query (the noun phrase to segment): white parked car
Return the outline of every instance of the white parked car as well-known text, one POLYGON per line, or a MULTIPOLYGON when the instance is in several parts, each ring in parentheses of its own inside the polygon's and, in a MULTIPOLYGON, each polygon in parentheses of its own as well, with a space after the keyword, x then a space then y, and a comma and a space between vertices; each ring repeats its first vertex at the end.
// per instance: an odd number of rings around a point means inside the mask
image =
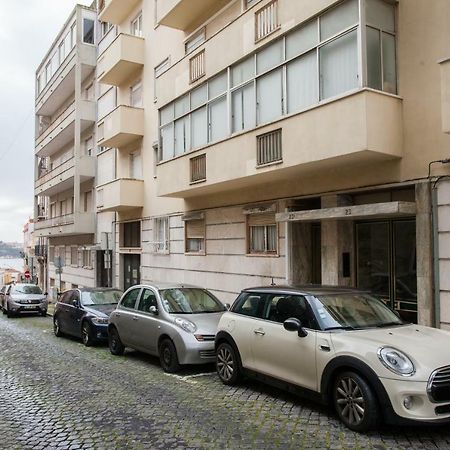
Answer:
POLYGON ((299 287, 289 286, 272 286, 244 290, 220 320, 215 342, 217 355, 216 362, 218 375, 224 384, 236 384, 242 375, 254 376, 272 384, 301 393, 334 407, 340 420, 353 431, 366 431, 374 428, 382 419, 391 423, 399 423, 411 420, 423 422, 450 422, 450 332, 417 325, 404 323, 396 314, 375 297, 361 291, 342 288, 318 286, 299 287))

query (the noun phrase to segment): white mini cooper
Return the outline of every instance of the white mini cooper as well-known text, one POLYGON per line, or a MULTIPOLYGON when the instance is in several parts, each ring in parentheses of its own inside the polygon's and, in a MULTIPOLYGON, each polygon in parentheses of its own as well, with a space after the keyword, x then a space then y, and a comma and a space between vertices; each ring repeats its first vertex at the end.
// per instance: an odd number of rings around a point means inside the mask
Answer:
POLYGON ((450 332, 406 323, 380 301, 367 293, 352 289, 318 286, 273 286, 243 290, 229 311, 220 320, 215 342, 217 355, 216 364, 219 377, 226 384, 236 384, 242 375, 254 376, 272 384, 312 397, 319 401, 333 405, 341 421, 352 430, 365 431, 375 428, 382 418, 387 422, 396 423, 412 420, 426 422, 450 421, 450 332))

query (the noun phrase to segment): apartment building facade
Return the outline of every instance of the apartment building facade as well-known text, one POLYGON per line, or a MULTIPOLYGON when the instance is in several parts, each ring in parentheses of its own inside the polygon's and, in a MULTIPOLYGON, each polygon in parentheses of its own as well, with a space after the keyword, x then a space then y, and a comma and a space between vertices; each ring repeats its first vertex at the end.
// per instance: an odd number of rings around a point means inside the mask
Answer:
POLYGON ((95 145, 96 104, 95 97, 95 72, 97 52, 95 42, 96 8, 77 5, 74 9, 36 71, 36 88, 35 109, 36 125, 35 158, 35 218, 34 239, 36 243, 36 256, 39 262, 38 278, 44 289, 54 288, 62 290, 78 286, 94 286, 96 277, 94 272, 96 218, 94 201, 96 168, 95 145))
POLYGON ((450 141, 444 122, 448 114, 448 32, 445 22, 450 10, 447 2, 360 0, 333 1, 325 0, 136 1, 105 0, 99 4, 99 20, 112 24, 113 36, 99 53, 97 79, 116 93, 114 108, 98 125, 98 144, 105 149, 97 171, 106 175, 105 183, 97 185, 99 212, 115 212, 109 230, 114 239, 114 283, 121 287, 147 280, 175 280, 201 284, 213 290, 224 301, 231 301, 240 289, 251 285, 286 282, 354 285, 373 290, 407 319, 449 328, 448 243, 448 184, 435 176, 449 174, 448 166, 428 163, 447 159, 450 141))
MULTIPOLYGON (((97 103, 97 125, 83 128, 80 109, 75 108, 74 156, 83 157, 82 141, 93 134, 98 178, 85 178, 74 163, 73 184, 36 192, 36 207, 44 204, 49 220, 65 215, 59 199, 73 197, 73 217, 84 215, 82 192, 95 186, 96 227, 82 229, 80 216, 76 227, 42 221, 40 235, 53 247, 78 248, 78 267, 66 271, 67 283, 113 285, 123 289, 140 282, 173 280, 201 285, 213 290, 222 301, 231 302, 242 288, 254 285, 286 282, 352 285, 372 290, 408 320, 450 329, 450 184, 446 178, 450 173, 445 161, 450 155, 450 89, 449 32, 446 21, 450 11, 447 0, 398 0, 128 0, 102 0, 98 2, 97 103), (91 249, 91 267, 80 263, 84 249, 91 249)), ((83 89, 90 83, 95 62, 80 59, 74 96, 81 106, 83 89), (83 66, 90 67, 89 78, 83 78, 83 66)), ((57 146, 37 147, 37 171, 42 157, 57 157, 57 146)), ((37 115, 54 116, 65 105, 39 106, 37 115)), ((77 48, 83 49, 84 27, 77 23, 77 48)), ((49 52, 40 70, 52 59, 49 52)))

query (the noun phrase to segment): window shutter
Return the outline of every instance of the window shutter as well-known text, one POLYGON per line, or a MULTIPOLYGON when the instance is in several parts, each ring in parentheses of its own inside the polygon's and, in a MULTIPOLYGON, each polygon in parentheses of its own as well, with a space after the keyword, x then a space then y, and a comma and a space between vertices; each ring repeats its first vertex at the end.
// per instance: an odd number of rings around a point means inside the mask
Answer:
POLYGON ((275 213, 266 213, 262 214, 249 214, 248 217, 248 225, 251 226, 259 226, 272 225, 276 224, 275 215, 275 213))
POLYGON ((185 222, 186 230, 186 238, 189 239, 197 238, 198 239, 203 239, 205 236, 205 224, 204 220, 191 220, 185 222))

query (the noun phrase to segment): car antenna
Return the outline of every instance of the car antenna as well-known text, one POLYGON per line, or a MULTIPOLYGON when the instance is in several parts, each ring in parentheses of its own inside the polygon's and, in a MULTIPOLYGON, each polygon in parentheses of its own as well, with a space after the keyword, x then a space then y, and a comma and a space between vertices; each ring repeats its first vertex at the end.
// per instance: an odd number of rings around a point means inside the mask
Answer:
POLYGON ((274 284, 274 279, 272 276, 271 281, 271 286, 276 286, 275 282, 274 284))

